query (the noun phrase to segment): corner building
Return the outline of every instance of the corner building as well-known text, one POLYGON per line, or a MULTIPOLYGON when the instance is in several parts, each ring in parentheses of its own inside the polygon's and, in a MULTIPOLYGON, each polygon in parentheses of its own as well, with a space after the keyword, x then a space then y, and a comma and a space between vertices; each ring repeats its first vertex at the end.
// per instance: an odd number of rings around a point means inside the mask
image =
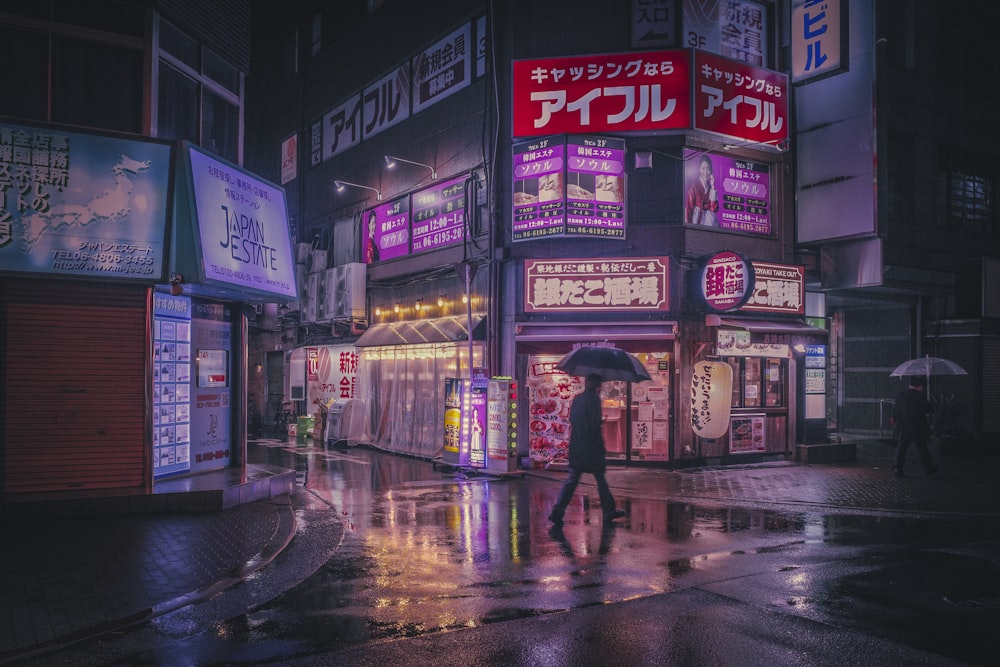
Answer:
POLYGON ((298 303, 282 306, 250 340, 251 361, 281 369, 300 412, 313 412, 316 401, 351 398, 365 403, 370 442, 389 451, 435 458, 444 443, 445 377, 470 377, 474 368, 518 382, 520 464, 543 465, 566 457, 569 402, 583 384, 553 367, 575 344, 613 344, 639 356, 653 379, 643 383, 607 382, 602 391, 609 458, 622 465, 682 466, 789 458, 799 443, 827 441, 828 334, 821 299, 807 291, 819 281, 818 266, 796 253, 794 228, 793 93, 787 72, 789 6, 783 2, 696 3, 442 2, 285 3, 256 14, 254 62, 248 84, 248 166, 287 188, 304 290, 298 303), (329 379, 318 369, 324 358, 345 359, 357 360, 355 376, 329 379), (344 294, 345 268, 365 276, 344 294), (349 395, 329 391, 341 385, 352 387, 349 395))

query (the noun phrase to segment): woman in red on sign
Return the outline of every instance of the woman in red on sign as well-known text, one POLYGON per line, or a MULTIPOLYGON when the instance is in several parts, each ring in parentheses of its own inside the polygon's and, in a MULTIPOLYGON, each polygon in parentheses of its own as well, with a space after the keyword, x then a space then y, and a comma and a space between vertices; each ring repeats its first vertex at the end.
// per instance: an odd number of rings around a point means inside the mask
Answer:
POLYGON ((699 160, 698 178, 690 185, 686 195, 685 224, 708 226, 717 226, 718 196, 714 180, 713 166, 710 157, 703 153, 699 160))

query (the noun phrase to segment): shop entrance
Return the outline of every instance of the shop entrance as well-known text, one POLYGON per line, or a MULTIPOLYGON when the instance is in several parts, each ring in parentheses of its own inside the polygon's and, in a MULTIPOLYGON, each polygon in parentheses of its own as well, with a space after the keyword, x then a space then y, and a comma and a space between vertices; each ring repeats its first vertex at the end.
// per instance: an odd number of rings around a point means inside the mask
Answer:
MULTIPOLYGON (((627 462, 665 462, 670 460, 673 403, 671 382, 673 361, 671 352, 632 352, 642 361, 652 380, 639 383, 615 381, 604 382, 601 388, 603 431, 608 460, 627 462)), ((571 376, 555 369, 555 364, 562 358, 561 354, 532 354, 527 356, 526 382, 529 420, 528 425, 529 454, 535 463, 563 462, 567 460, 570 430, 569 410, 572 400, 583 388, 583 378, 571 376)))

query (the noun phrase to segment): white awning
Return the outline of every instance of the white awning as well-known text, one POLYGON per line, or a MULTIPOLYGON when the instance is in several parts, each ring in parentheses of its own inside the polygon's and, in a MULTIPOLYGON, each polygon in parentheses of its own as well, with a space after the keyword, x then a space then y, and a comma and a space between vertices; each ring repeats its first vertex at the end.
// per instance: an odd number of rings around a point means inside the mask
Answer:
POLYGON ((762 320, 747 318, 728 318, 724 317, 719 321, 722 326, 736 327, 753 333, 774 334, 790 334, 824 336, 828 336, 829 331, 798 321, 762 320))
MULTIPOLYGON (((467 326, 470 322, 465 315, 459 316, 380 324, 370 327, 355 343, 355 347, 370 347, 466 341, 470 338, 467 326)), ((473 333, 473 340, 483 340, 485 326, 481 324, 486 320, 483 315, 473 315, 471 321, 473 333)))

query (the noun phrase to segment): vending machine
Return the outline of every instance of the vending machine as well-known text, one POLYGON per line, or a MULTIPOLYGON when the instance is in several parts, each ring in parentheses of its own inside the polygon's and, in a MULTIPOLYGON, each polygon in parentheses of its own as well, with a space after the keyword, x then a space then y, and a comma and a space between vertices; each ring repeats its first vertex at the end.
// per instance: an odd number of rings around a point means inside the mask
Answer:
POLYGON ((487 396, 486 465, 487 471, 495 473, 508 473, 516 471, 518 458, 517 424, 518 412, 517 384, 511 377, 492 377, 489 382, 487 396))

